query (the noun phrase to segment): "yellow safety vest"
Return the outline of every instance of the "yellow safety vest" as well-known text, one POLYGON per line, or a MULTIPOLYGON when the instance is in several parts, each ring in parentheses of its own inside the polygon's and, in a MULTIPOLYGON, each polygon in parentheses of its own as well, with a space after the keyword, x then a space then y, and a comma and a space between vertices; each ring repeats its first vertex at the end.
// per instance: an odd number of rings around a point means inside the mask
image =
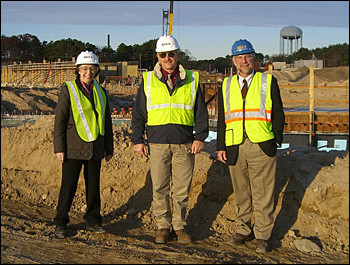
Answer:
POLYGON ((222 87, 222 92, 225 115, 226 131, 225 138, 226 146, 237 145, 243 142, 243 123, 244 123, 246 133, 250 141, 254 143, 257 143, 269 140, 275 138, 272 129, 271 115, 272 111, 271 88, 272 75, 258 72, 254 76, 247 93, 245 100, 243 99, 237 76, 225 78, 222 87))
POLYGON ((75 81, 70 82, 66 82, 70 96, 73 116, 75 122, 75 126, 79 136, 83 141, 90 142, 96 140, 99 134, 104 135, 105 133, 105 112, 107 99, 105 94, 101 86, 93 79, 93 96, 95 105, 95 109, 98 115, 96 115, 91 102, 83 93, 78 87, 75 81))
POLYGON ((188 78, 185 84, 180 87, 175 88, 174 93, 170 96, 169 92, 165 84, 160 81, 154 74, 153 71, 143 73, 144 85, 144 90, 147 100, 148 126, 154 126, 168 124, 179 124, 193 126, 194 124, 194 106, 198 87, 199 77, 198 72, 193 72, 185 69, 188 78))

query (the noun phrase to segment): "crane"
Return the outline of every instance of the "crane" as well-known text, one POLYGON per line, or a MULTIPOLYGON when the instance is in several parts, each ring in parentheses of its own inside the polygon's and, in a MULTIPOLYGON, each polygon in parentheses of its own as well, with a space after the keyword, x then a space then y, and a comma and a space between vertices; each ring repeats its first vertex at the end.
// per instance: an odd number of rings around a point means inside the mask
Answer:
POLYGON ((163 37, 165 35, 167 35, 168 24, 169 10, 164 10, 163 8, 163 26, 162 31, 163 29, 162 33, 163 37))
POLYGON ((163 34, 161 35, 168 35, 168 25, 169 27, 169 35, 172 35, 173 16, 173 1, 170 1, 170 13, 169 15, 169 10, 164 10, 163 8, 163 34))
POLYGON ((173 17, 173 1, 170 1, 170 10, 169 25, 169 35, 172 35, 173 17))

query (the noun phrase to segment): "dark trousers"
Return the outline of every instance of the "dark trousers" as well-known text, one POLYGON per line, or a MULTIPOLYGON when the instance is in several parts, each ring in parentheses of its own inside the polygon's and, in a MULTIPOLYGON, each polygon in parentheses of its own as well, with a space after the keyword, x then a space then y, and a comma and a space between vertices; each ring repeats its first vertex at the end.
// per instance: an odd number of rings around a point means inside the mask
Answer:
POLYGON ((101 207, 100 192, 100 178, 101 160, 82 160, 68 159, 66 162, 62 163, 62 180, 58 203, 56 216, 54 219, 55 226, 65 226, 69 221, 68 213, 71 207, 77 188, 80 172, 83 165, 84 165, 84 173, 86 196, 87 210, 83 217, 89 226, 97 224, 101 225, 102 218, 100 212, 101 207))

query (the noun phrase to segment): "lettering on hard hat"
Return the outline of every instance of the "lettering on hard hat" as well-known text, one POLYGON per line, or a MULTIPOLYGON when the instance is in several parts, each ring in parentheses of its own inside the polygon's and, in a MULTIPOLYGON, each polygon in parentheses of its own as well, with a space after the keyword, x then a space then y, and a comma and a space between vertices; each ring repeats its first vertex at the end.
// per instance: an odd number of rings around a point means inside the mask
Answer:
POLYGON ((84 58, 94 58, 91 56, 84 56, 84 58))
POLYGON ((238 46, 237 49, 238 50, 246 49, 247 48, 246 45, 240 45, 242 46, 238 46))
POLYGON ((170 45, 172 44, 170 43, 165 43, 161 44, 161 46, 170 45))

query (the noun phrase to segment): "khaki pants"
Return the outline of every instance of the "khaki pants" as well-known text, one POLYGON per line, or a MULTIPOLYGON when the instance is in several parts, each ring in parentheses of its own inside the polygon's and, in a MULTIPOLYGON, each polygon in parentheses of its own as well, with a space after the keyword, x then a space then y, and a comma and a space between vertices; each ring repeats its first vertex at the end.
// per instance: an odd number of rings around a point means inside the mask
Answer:
POLYGON ((245 235, 251 233, 251 220, 253 212, 255 217, 254 230, 254 234, 257 239, 261 239, 268 240, 271 235, 274 223, 274 212, 275 208, 274 201, 275 176, 276 170, 276 157, 269 157, 262 151, 258 144, 253 144, 246 138, 243 144, 239 145, 239 155, 237 164, 233 166, 229 166, 230 174, 232 180, 237 219, 237 233, 245 235))
POLYGON ((172 225, 174 230, 182 229, 186 224, 185 216, 188 203, 188 196, 192 181, 195 157, 191 152, 191 143, 183 144, 153 144, 149 144, 150 150, 150 167, 153 190, 153 213, 155 214, 157 221, 157 225, 159 229, 165 228, 169 229, 172 225))

